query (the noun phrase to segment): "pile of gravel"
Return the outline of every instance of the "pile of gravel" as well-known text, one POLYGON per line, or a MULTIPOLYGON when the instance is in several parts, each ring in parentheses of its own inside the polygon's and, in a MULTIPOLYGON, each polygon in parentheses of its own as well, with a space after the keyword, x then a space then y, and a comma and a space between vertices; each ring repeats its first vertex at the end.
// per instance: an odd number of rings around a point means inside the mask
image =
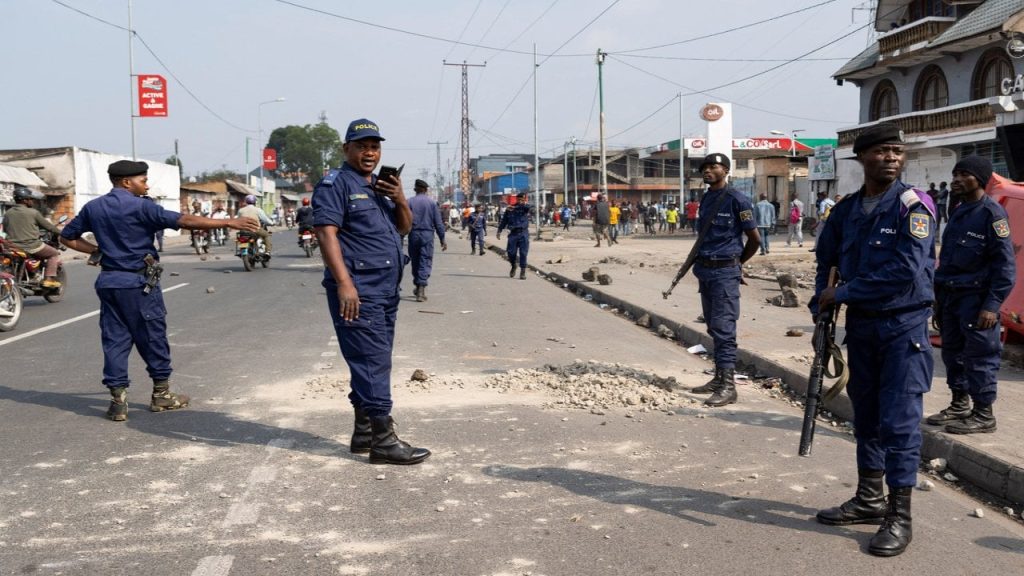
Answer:
POLYGON ((638 409, 668 410, 682 401, 673 391, 678 385, 674 377, 661 377, 653 373, 618 364, 609 364, 592 361, 577 361, 567 366, 546 365, 539 369, 518 369, 489 377, 482 385, 502 392, 529 391, 542 391, 555 394, 557 398, 550 406, 589 410, 593 411, 615 407, 638 409))

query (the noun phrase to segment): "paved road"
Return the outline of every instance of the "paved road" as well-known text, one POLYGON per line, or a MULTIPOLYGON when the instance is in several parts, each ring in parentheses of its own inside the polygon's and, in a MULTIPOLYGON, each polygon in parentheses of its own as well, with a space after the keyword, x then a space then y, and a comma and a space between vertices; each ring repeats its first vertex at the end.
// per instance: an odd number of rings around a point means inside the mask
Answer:
POLYGON ((864 552, 872 527, 828 528, 811 521, 814 510, 849 497, 854 470, 850 437, 827 429, 819 431, 813 459, 795 458, 800 412, 744 385, 740 405, 712 412, 681 400, 671 414, 613 409, 602 415, 550 407, 551 397, 540 393, 502 394, 479 385, 491 373, 590 358, 639 366, 691 385, 702 382, 704 364, 673 345, 535 278, 509 280, 505 263, 492 254, 471 257, 461 242, 437 257, 428 303, 402 302, 395 358, 396 417, 402 436, 435 451, 427 463, 411 468, 371 466, 346 451, 352 415, 344 398, 345 372, 325 312, 319 264, 300 255, 287 231, 275 239, 280 252, 267 269, 248 273, 221 247, 205 263, 176 246, 165 253, 167 298, 176 387, 196 397, 190 410, 159 414, 144 411, 148 384, 140 361, 133 359, 129 421, 121 425, 103 419, 108 395, 100 385, 101 360, 95 316, 15 341, 31 331, 92 312, 98 307, 90 288, 95 272, 78 262, 69 266, 72 285, 65 303, 30 305, 18 329, 1 339, 0 417, 4 438, 0 455, 0 574, 106 574, 214 576, 268 574, 651 574, 710 573, 870 574, 920 571, 932 574, 1018 573, 1024 564, 1024 528, 990 510, 982 520, 967 516, 979 504, 944 486, 914 495, 916 540, 906 555, 884 561, 864 552), (405 381, 416 367, 436 374, 427 386, 411 386, 405 381))

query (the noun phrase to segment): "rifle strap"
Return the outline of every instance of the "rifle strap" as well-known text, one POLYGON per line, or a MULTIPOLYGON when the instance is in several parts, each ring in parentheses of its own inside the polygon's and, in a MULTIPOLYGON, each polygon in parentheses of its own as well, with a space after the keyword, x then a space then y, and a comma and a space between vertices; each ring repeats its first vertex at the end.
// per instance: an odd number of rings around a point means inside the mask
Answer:
POLYGON ((849 374, 841 348, 831 337, 826 343, 829 351, 829 358, 830 362, 826 362, 823 368, 824 375, 828 378, 837 380, 829 389, 822 394, 822 403, 829 402, 838 396, 847 385, 849 378, 849 374))

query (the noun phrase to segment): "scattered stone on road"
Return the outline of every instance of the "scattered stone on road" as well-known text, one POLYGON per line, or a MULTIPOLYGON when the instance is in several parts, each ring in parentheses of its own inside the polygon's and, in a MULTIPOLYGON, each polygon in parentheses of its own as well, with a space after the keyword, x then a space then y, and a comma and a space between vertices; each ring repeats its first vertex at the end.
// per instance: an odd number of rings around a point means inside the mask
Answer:
POLYGON ((636 324, 645 328, 649 328, 651 324, 651 318, 649 314, 645 313, 636 320, 636 324))
POLYGON ((608 285, 612 284, 612 278, 607 274, 601 274, 597 276, 597 280, 600 285, 608 285))
POLYGON ((975 517, 979 519, 984 517, 984 510, 981 508, 975 508, 971 514, 971 516, 975 517))
POLYGON ((927 465, 928 469, 935 472, 940 473, 946 470, 947 464, 946 459, 942 458, 936 458, 929 460, 927 465))
POLYGON ((662 337, 668 339, 675 339, 675 332, 663 324, 659 324, 657 328, 657 334, 662 337))
POLYGON ((785 335, 788 337, 800 337, 804 335, 803 331, 799 329, 791 329, 787 330, 785 335))
POLYGON ((780 295, 770 298, 768 302, 775 306, 791 308, 795 308, 801 305, 799 296, 792 287, 783 287, 780 295))
POLYGON ((792 274, 786 273, 781 273, 783 274, 778 274, 777 279, 780 289, 787 288, 794 289, 798 287, 798 282, 796 277, 792 274))
POLYGON ((592 267, 582 273, 582 277, 584 281, 591 281, 591 282, 595 281, 597 276, 599 275, 600 271, 598 267, 592 267))
POLYGON ((415 369, 410 379, 413 381, 423 382, 429 379, 428 374, 424 371, 420 369, 415 369))
POLYGON ((917 488, 922 491, 932 491, 934 488, 934 483, 926 479, 922 479, 918 484, 917 488))
POLYGON ((216 288, 212 286, 211 286, 207 288, 206 291, 208 294, 212 294, 216 292, 216 288))

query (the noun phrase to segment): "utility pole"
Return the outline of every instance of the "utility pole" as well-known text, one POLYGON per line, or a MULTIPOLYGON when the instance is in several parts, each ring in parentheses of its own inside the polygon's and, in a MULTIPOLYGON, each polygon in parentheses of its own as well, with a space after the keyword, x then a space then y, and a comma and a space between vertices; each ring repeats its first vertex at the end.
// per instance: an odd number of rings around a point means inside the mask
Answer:
POLYGON ((132 9, 132 4, 130 0, 128 2, 128 25, 129 51, 129 81, 130 93, 129 102, 131 118, 131 135, 132 159, 137 161, 136 150, 136 124, 135 120, 136 116, 135 108, 134 85, 133 44, 132 9))
POLYGON ((436 145, 436 161, 435 184, 435 191, 439 198, 443 191, 443 184, 444 178, 441 171, 440 150, 440 145, 447 144, 447 141, 441 142, 432 142, 428 141, 428 145, 436 145))
POLYGON ((538 96, 538 82, 537 73, 538 69, 536 49, 536 45, 534 42, 533 49, 533 69, 534 91, 534 116, 533 120, 534 128, 534 163, 535 167, 534 171, 535 175, 535 207, 537 227, 537 238, 540 239, 541 235, 541 169, 539 161, 538 118, 537 108, 538 96))
POLYGON ((600 160, 601 164, 600 183, 600 192, 605 195, 606 201, 608 198, 607 181, 606 158, 605 127, 605 117, 603 97, 603 64, 607 54, 599 49, 597 50, 597 60, 599 79, 599 117, 600 139, 600 160))
POLYGON ((679 172, 680 194, 678 200, 678 206, 682 207, 686 199, 685 176, 685 144, 683 128, 684 128, 683 101, 682 91, 678 93, 679 103, 679 172))
POLYGON ((574 135, 570 140, 573 152, 573 180, 574 202, 574 208, 579 205, 578 184, 577 159, 576 152, 576 139, 574 135))
POLYGON ((469 64, 464 61, 462 64, 448 63, 443 60, 443 65, 448 66, 461 66, 461 72, 462 109, 461 130, 461 156, 460 177, 459 182, 464 194, 464 198, 468 198, 470 191, 470 163, 469 134, 470 122, 469 118, 468 71, 468 67, 486 67, 486 62, 479 64, 469 64))

